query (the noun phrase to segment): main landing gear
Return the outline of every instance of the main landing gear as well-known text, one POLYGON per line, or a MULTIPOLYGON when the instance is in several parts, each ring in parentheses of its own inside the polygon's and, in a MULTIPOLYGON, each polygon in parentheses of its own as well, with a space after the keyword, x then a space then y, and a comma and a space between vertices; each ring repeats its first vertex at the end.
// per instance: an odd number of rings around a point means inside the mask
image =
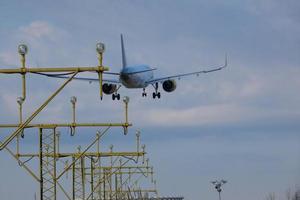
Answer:
POLYGON ((113 93, 112 96, 112 100, 116 100, 114 99, 120 100, 120 94, 118 93, 113 93))
POLYGON ((153 92, 153 96, 152 94, 153 98, 154 100, 157 96, 158 100, 161 96, 160 92, 153 92))
POLYGON ((112 100, 116 100, 114 99, 120 100, 120 94, 118 92, 119 88, 120 90, 121 85, 119 85, 112 95, 112 100))
POLYGON ((155 86, 153 85, 155 89, 155 93, 154 91, 152 96, 153 98, 154 99, 157 97, 159 100, 161 96, 160 92, 158 92, 158 84, 156 81, 155 86))

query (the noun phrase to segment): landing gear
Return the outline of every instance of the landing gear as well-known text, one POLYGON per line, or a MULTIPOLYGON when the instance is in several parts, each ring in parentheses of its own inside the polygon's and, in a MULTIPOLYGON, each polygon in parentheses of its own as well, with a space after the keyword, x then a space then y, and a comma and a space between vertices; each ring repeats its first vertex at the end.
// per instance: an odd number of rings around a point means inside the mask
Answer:
POLYGON ((153 92, 153 96, 152 94, 153 98, 154 99, 157 97, 159 100, 161 96, 160 92, 153 92))
POLYGON ((154 86, 153 84, 155 91, 155 93, 154 91, 152 96, 154 100, 157 96, 158 99, 160 99, 161 95, 159 91, 158 93, 158 82, 156 82, 154 86))
POLYGON ((119 88, 120 90, 121 85, 119 85, 112 95, 112 100, 116 100, 114 99, 120 100, 120 94, 118 92, 119 88))
POLYGON ((143 97, 147 97, 147 93, 145 92, 145 88, 143 88, 142 98, 143 97))
POLYGON ((112 100, 116 100, 114 99, 120 100, 120 94, 119 93, 116 93, 112 94, 112 100))

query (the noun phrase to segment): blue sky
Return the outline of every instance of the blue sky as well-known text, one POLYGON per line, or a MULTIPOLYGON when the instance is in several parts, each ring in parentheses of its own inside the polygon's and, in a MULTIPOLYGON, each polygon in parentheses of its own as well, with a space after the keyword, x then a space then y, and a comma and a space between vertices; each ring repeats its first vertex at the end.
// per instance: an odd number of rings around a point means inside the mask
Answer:
MULTIPOLYGON (((19 59, 16 49, 17 45, 22 42, 29 45, 29 53, 27 59, 28 66, 92 66, 97 64, 95 45, 99 40, 106 44, 104 63, 113 71, 119 71, 121 64, 119 34, 124 33, 128 60, 132 64, 145 63, 158 68, 156 76, 188 72, 200 69, 209 69, 223 63, 225 51, 229 57, 229 67, 222 71, 179 81, 176 91, 170 94, 162 93, 162 100, 141 99, 141 90, 130 91, 123 88, 120 95, 130 95, 130 118, 134 125, 129 134, 133 135, 136 129, 140 129, 157 174, 158 186, 162 195, 183 195, 188 199, 216 199, 217 195, 210 183, 211 179, 222 178, 228 179, 229 183, 224 186, 224 199, 264 199, 268 192, 275 192, 278 197, 283 199, 286 189, 300 184, 300 108, 299 104, 300 70, 300 18, 298 1, 257 0, 253 1, 187 1, 148 1, 50 1, 41 3, 37 1, 0 1, 0 66, 19 66, 19 59)), ((41 113, 36 121, 69 121, 71 112, 69 102, 70 96, 76 95, 78 99, 78 121, 122 121, 122 102, 112 102, 108 96, 100 103, 97 84, 74 82, 51 103, 46 111, 41 113)), ((33 198, 33 194, 37 189, 37 185, 30 185, 34 181, 4 152, 0 152, 1 175, 7 182, 1 181, 0 194, 7 199, 33 198), (17 176, 11 179, 7 176, 8 172, 17 176), (19 192, 12 194, 15 188, 19 188, 19 192)), ((0 123, 18 122, 16 98, 21 94, 20 77, 0 75, 0 123)), ((28 82, 28 97, 25 110, 27 117, 62 81, 32 75, 28 82)), ((114 143, 126 147, 130 144, 131 139, 124 139, 119 130, 115 130, 107 140, 107 144, 114 143)), ((78 136, 79 140, 87 142, 86 136, 78 136)), ((2 135, 7 134, 1 130, 2 135)))

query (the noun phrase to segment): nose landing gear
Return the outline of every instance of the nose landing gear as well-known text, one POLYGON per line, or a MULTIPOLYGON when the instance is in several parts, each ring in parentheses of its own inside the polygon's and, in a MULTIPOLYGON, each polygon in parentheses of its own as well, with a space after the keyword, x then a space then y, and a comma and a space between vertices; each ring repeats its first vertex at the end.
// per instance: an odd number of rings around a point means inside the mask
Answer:
POLYGON ((143 88, 143 90, 142 97, 146 97, 147 95, 146 91, 145 93, 145 88, 143 88))

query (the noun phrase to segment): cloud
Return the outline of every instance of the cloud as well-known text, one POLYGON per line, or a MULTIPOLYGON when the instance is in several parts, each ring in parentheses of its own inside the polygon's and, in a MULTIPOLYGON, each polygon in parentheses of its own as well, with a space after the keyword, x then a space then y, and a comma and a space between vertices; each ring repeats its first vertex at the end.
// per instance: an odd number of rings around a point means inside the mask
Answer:
POLYGON ((3 52, 1 53, 0 54, 0 63, 3 65, 8 65, 8 67, 14 66, 18 66, 19 63, 17 62, 19 61, 17 53, 7 52, 3 52))
POLYGON ((147 111, 139 112, 135 112, 133 115, 133 119, 142 123, 146 124, 146 126, 172 126, 180 127, 184 126, 219 125, 249 124, 253 124, 258 123, 262 121, 281 121, 281 119, 290 119, 291 117, 300 116, 300 112, 296 110, 291 110, 279 108, 280 109, 268 109, 270 108, 263 109, 256 107, 234 104, 216 104, 214 105, 209 105, 197 106, 189 108, 177 109, 164 108, 154 109, 156 108, 147 111))
POLYGON ((3 46, 3 51, 0 50, 0 64, 3 65, 12 66, 16 67, 20 65, 20 61, 19 56, 17 52, 17 45, 23 43, 27 45, 29 49, 29 51, 26 57, 26 66, 36 66, 40 64, 44 64, 50 61, 61 63, 68 51, 66 49, 68 41, 68 38, 70 38, 70 34, 64 29, 58 26, 55 26, 47 21, 35 20, 27 24, 22 25, 10 31, 7 39, 10 45, 3 46))
POLYGON ((293 35, 293 38, 290 38, 291 40, 296 39, 296 35, 299 41, 300 28, 300 24, 298 11, 299 7, 299 2, 291 0, 283 2, 281 1, 266 0, 264 1, 248 1, 248 6, 246 7, 251 14, 258 16, 263 20, 263 22, 267 23, 276 31, 283 33, 288 38, 293 35))
POLYGON ((59 28, 52 25, 45 21, 34 21, 29 24, 30 25, 25 26, 21 26, 19 29, 20 33, 19 34, 20 37, 30 41, 32 42, 36 42, 36 41, 45 39, 46 40, 55 41, 60 40, 67 36, 67 32, 59 28))

